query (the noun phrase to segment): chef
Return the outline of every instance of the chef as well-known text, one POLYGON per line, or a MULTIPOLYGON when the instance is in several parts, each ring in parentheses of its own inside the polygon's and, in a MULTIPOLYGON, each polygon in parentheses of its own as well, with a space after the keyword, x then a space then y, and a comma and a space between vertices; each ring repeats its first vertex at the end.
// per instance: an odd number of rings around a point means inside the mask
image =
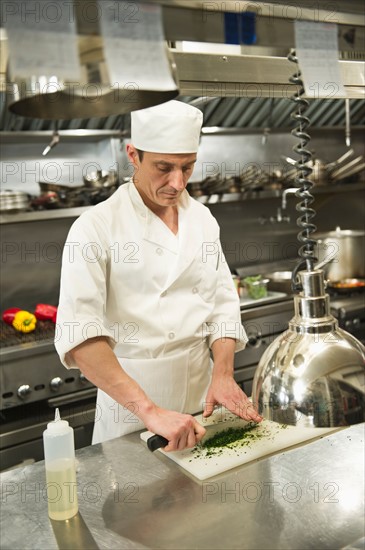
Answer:
POLYGON ((203 410, 205 417, 210 416, 216 406, 223 405, 238 416, 248 420, 261 421, 260 417, 233 378, 234 353, 244 348, 247 338, 241 323, 239 301, 220 243, 219 226, 207 207, 191 198, 185 189, 196 162, 202 122, 202 111, 182 102, 172 101, 158 106, 133 112, 131 116, 131 143, 127 145, 127 155, 134 168, 134 176, 108 199, 82 214, 71 227, 63 253, 60 294, 55 345, 65 368, 79 368, 86 378, 98 387, 93 444, 146 428, 165 437, 169 442, 164 451, 175 451, 194 446, 203 436, 206 430, 191 415, 203 410))

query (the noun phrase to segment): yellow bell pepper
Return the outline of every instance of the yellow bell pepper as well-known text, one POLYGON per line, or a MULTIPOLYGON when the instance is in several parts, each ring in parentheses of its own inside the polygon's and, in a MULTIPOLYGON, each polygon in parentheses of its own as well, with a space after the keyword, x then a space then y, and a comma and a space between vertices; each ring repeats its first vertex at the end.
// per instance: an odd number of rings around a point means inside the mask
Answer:
POLYGON ((37 322, 36 316, 27 311, 21 310, 16 313, 13 320, 12 325, 16 330, 20 332, 27 333, 35 330, 37 322))

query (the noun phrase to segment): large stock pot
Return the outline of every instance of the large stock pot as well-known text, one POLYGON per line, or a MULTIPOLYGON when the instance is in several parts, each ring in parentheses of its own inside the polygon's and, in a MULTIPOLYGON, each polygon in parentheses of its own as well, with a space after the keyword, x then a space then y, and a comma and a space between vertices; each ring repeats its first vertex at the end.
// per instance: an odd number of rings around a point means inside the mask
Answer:
POLYGON ((329 261, 323 268, 326 277, 330 283, 337 282, 352 278, 365 279, 365 231, 361 230, 341 230, 338 226, 336 230, 325 233, 321 233, 315 236, 317 240, 316 253, 319 263, 325 260, 329 261))

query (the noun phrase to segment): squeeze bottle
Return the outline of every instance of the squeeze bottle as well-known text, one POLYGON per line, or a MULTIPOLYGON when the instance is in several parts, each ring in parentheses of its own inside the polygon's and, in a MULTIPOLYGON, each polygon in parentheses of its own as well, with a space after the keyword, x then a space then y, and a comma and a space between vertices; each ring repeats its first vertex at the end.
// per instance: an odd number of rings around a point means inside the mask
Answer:
POLYGON ((61 420, 58 407, 55 412, 55 419, 47 424, 47 428, 43 433, 43 438, 45 461, 47 487, 48 514, 51 519, 56 520, 65 520, 74 516, 78 511, 77 487, 76 478, 74 438, 74 433, 72 428, 67 421, 61 420))

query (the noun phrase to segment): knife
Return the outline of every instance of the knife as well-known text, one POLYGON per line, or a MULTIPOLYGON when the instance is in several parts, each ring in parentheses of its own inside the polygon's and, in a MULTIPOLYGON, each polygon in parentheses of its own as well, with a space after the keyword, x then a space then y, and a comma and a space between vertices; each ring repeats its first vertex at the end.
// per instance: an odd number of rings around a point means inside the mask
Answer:
MULTIPOLYGON (((160 448, 166 447, 168 445, 169 441, 164 437, 158 434, 155 434, 148 439, 147 442, 148 449, 152 452, 160 448)), ((199 443, 195 444, 198 446, 201 446, 203 441, 206 437, 206 434, 199 443)))
POLYGON ((164 437, 160 435, 156 434, 148 438, 147 443, 148 449, 152 452, 160 448, 165 447, 168 445, 169 441, 164 437))
MULTIPOLYGON (((221 413, 223 412, 218 410, 213 413, 211 417, 206 418, 199 415, 195 418, 199 418, 200 424, 206 424, 202 427, 206 428, 206 433, 197 445, 201 446, 205 440, 210 438, 218 432, 231 427, 236 427, 245 426, 250 423, 228 411, 225 413, 221 413)), ((168 445, 169 441, 164 437, 158 434, 155 434, 147 439, 147 446, 150 451, 153 452, 168 445)))
MULTIPOLYGON (((166 447, 168 445, 169 441, 164 437, 158 434, 155 434, 147 439, 147 446, 150 451, 153 452, 160 448, 166 447)), ((195 416, 199 416, 200 415, 203 419, 202 415, 202 412, 199 414, 195 416)))

